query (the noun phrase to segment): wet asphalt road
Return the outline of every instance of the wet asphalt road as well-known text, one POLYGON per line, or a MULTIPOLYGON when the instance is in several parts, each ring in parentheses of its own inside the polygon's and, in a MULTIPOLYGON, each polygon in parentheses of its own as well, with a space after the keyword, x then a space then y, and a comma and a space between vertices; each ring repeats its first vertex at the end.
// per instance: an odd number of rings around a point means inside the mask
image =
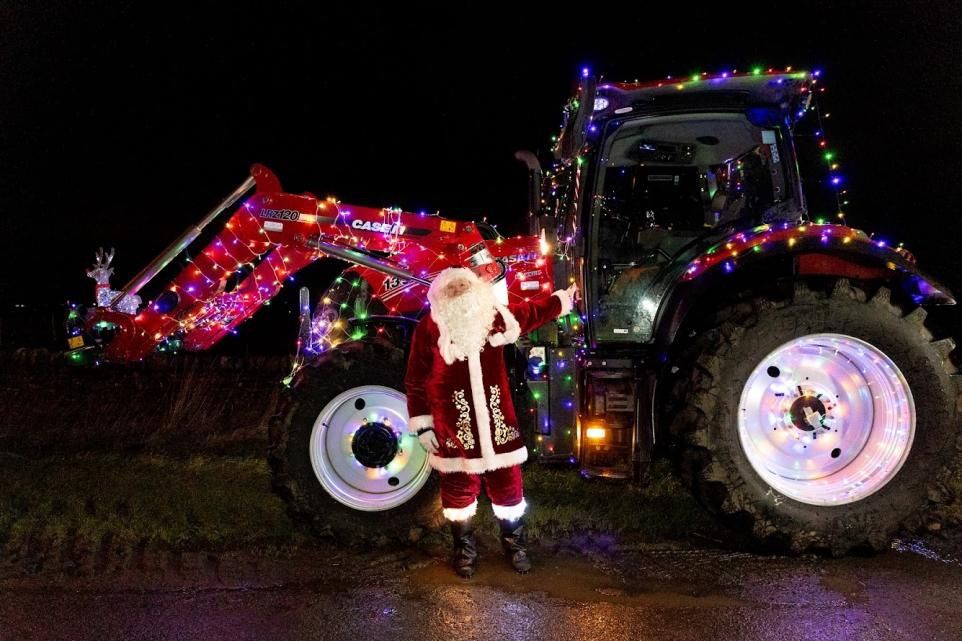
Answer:
POLYGON ((534 573, 522 577, 511 572, 496 554, 488 550, 478 575, 471 582, 455 578, 441 559, 418 550, 356 554, 325 547, 281 558, 234 554, 216 556, 201 554, 141 562, 137 568, 110 566, 94 577, 8 574, 0 580, 0 640, 41 639, 229 639, 463 640, 475 639, 722 640, 962 640, 962 564, 919 545, 913 550, 892 551, 875 557, 837 559, 768 557, 710 550, 623 550, 580 553, 541 551, 534 573))

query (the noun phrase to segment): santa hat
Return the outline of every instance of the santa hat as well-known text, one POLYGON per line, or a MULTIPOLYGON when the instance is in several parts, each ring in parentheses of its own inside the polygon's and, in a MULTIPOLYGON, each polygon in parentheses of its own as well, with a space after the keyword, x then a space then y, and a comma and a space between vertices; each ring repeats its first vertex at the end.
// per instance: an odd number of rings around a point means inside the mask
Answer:
MULTIPOLYGON (((438 346, 442 357, 449 366, 455 360, 450 351, 450 339, 447 327, 442 318, 434 310, 440 308, 444 290, 449 283, 459 279, 466 279, 474 286, 480 283, 484 283, 475 272, 470 269, 462 267, 450 267, 441 271, 432 282, 428 291, 428 299, 432 309, 431 316, 438 328, 439 334, 438 346)), ((502 317, 505 327, 504 331, 495 333, 488 337, 488 343, 495 347, 513 343, 520 337, 520 326, 514 316, 505 305, 495 302, 495 308, 502 317)))

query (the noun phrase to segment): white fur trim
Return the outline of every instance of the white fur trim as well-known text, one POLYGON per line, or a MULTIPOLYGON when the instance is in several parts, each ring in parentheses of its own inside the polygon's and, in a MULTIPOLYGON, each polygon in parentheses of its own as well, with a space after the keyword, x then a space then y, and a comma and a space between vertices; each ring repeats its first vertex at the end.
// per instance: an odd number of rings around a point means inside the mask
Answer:
POLYGON ((478 433, 482 459, 494 461, 494 453, 487 399, 484 389, 483 374, 479 352, 468 354, 467 360, 471 393, 478 433))
POLYGON ((493 284, 492 288, 494 292, 495 298, 499 305, 508 305, 509 301, 509 293, 507 285, 507 279, 505 278, 493 284))
POLYGON ((561 301, 562 309, 559 316, 564 316, 571 312, 573 308, 573 301, 567 290, 558 290, 553 293, 553 295, 558 297, 561 301))
POLYGON ((489 344, 494 347, 499 347, 505 345, 506 343, 505 335, 502 333, 497 333, 491 335, 488 339, 489 344))
POLYGON ((495 517, 501 520, 509 520, 513 521, 519 519, 526 511, 527 505, 524 499, 522 498, 521 502, 512 506, 503 506, 492 503, 492 507, 495 517))
POLYGON ((429 287, 428 294, 428 298, 432 307, 437 307, 442 296, 442 292, 446 285, 458 278, 463 278, 468 280, 473 284, 480 281, 479 277, 471 270, 463 267, 449 267, 441 271, 434 279, 429 287))
POLYGON ((491 335, 488 339, 489 344, 495 347, 502 346, 517 341, 520 336, 520 326, 513 314, 504 306, 499 304, 495 307, 501 315, 505 325, 505 330, 491 335))
POLYGON ((488 471, 504 468, 524 463, 528 457, 527 447, 522 447, 513 451, 494 455, 489 459, 481 458, 443 457, 433 454, 429 455, 429 465, 434 469, 442 473, 455 472, 462 472, 470 474, 481 474, 488 471))
POLYGON ((478 503, 476 498, 470 505, 462 508, 442 508, 443 516, 450 521, 466 521, 476 514, 478 503))
POLYGON ((416 434, 419 429, 428 428, 434 428, 434 423, 433 416, 429 414, 427 415, 420 415, 410 418, 408 422, 408 431, 416 434))

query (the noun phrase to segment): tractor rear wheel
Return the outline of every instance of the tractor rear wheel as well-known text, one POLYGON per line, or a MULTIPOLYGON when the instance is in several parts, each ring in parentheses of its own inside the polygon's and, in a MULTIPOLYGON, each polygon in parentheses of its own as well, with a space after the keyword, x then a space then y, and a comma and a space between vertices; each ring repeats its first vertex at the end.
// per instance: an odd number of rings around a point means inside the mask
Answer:
POLYGON ((299 372, 270 428, 269 454, 274 489, 285 499, 293 516, 309 521, 317 533, 330 533, 345 541, 409 538, 413 528, 435 528, 441 523, 437 481, 427 462, 427 456, 415 437, 408 434, 406 401, 403 389, 404 351, 394 346, 376 341, 361 341, 332 350, 299 372))
POLYGON ((891 301, 889 289, 881 288, 871 299, 842 279, 827 293, 798 284, 793 299, 777 303, 763 298, 723 310, 714 326, 699 332, 691 351, 697 355, 679 384, 683 408, 673 420, 672 431, 678 442, 677 463, 684 480, 708 508, 771 549, 799 552, 811 550, 840 554, 857 549, 882 549, 900 528, 934 527, 944 504, 953 498, 945 482, 951 470, 961 464, 955 370, 947 355, 955 347, 951 339, 934 340, 921 307, 906 310, 891 301))

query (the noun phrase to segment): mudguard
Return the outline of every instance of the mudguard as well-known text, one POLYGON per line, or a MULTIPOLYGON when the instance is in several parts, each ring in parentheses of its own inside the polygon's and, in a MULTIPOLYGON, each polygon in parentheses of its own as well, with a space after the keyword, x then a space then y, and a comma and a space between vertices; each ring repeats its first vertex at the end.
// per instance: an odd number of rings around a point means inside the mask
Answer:
POLYGON ((859 280, 885 281, 894 290, 900 290, 917 305, 954 305, 956 301, 948 288, 920 271, 912 254, 901 247, 892 247, 882 240, 874 239, 863 231, 842 225, 808 223, 804 224, 781 223, 761 226, 731 234, 700 252, 685 265, 679 266, 674 280, 662 298, 655 321, 655 342, 663 346, 671 344, 689 312, 698 301, 736 274, 750 271, 772 278, 780 276, 834 276, 859 280))

